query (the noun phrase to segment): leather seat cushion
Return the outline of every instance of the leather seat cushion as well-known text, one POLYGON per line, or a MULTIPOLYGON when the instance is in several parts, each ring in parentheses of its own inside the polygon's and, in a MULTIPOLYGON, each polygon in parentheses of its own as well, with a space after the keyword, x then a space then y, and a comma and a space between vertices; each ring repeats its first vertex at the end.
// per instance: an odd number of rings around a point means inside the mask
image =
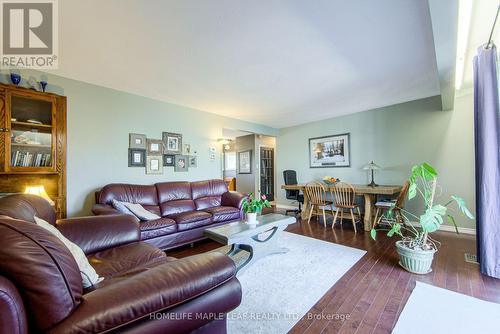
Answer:
POLYGON ((237 208, 226 206, 220 206, 216 207, 208 208, 202 210, 208 212, 213 215, 213 220, 214 222, 218 222, 239 219, 240 217, 240 210, 237 208))
POLYGON ((167 216, 177 222, 178 231, 183 231, 210 224, 213 222, 211 214, 207 212, 201 211, 191 211, 187 212, 183 212, 167 216))
POLYGON ((165 217, 149 221, 141 221, 139 226, 141 231, 141 239, 144 240, 164 235, 175 233, 177 230, 177 225, 175 221, 169 218, 165 217))
POLYGON ((122 274, 132 269, 150 264, 158 261, 162 261, 166 258, 166 254, 159 249, 145 242, 135 242, 97 252, 87 256, 91 264, 99 275, 99 276, 107 278, 122 274))

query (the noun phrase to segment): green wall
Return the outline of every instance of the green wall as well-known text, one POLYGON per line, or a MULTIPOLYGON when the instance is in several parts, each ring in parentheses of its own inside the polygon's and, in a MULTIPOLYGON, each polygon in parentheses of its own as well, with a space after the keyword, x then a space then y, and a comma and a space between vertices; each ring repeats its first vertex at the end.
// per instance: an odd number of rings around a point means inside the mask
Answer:
MULTIPOLYGON (((109 183, 117 182, 147 184, 175 180, 198 180, 222 177, 221 146, 215 141, 222 136, 222 128, 229 128, 271 135, 277 135, 277 130, 271 128, 208 113, 182 106, 163 102, 139 96, 44 73, 32 71, 21 71, 23 79, 32 77, 39 81, 42 76, 49 81, 48 91, 68 96, 68 150, 67 169, 68 215, 72 216, 76 215, 89 214, 94 200, 94 191, 109 183), (161 139, 162 131, 174 132, 183 134, 183 141, 191 144, 191 149, 197 151, 198 159, 198 168, 192 168, 186 173, 174 172, 172 167, 165 167, 163 175, 145 175, 145 168, 128 168, 128 133, 144 133, 150 138, 161 139), (216 146, 218 150, 216 162, 209 162, 209 146, 216 146)), ((4 71, 0 77, 1 82, 9 82, 7 76, 8 72, 4 71)))
MULTIPOLYGON (((286 169, 296 169, 300 183, 317 180, 327 175, 337 177, 346 182, 365 184, 369 182, 368 172, 361 168, 372 159, 384 168, 375 175, 376 182, 380 184, 401 184, 408 176, 412 165, 426 161, 437 167, 441 187, 438 199, 444 201, 453 193, 465 198, 470 208, 474 209, 474 167, 473 138, 473 96, 470 94, 456 98, 454 111, 445 112, 440 110, 441 104, 439 96, 320 121, 293 127, 281 129, 277 141, 277 161, 278 189, 283 185, 282 171, 286 169), (350 132, 351 148, 351 168, 309 168, 308 151, 308 138, 343 133, 350 132)), ((458 226, 470 228, 474 227, 474 222, 457 215, 458 226)), ((278 203, 291 206, 291 201, 286 200, 284 190, 278 190, 278 203)), ((421 204, 412 202, 407 205, 412 210, 420 210, 421 204)))

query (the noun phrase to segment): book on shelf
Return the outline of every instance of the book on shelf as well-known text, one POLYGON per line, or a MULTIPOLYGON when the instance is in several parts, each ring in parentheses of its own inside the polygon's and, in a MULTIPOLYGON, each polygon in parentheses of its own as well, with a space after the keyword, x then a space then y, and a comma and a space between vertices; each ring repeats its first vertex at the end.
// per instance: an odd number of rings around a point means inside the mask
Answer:
POLYGON ((47 167, 51 166, 51 153, 37 153, 22 151, 13 151, 11 155, 11 165, 14 167, 47 167))

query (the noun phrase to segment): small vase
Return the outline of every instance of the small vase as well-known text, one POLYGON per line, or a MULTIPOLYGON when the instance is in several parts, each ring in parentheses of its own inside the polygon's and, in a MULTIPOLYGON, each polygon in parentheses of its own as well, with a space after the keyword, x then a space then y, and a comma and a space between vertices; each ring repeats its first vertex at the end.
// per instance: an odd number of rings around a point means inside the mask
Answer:
POLYGON ((19 84, 21 81, 21 77, 20 75, 15 73, 11 73, 10 76, 12 83, 16 85, 20 85, 19 84))
POLYGON ((247 216, 247 224, 252 225, 256 225, 257 223, 257 213, 248 213, 246 214, 247 216))
POLYGON ((47 91, 46 90, 47 82, 45 81, 40 81, 39 83, 41 87, 43 92, 47 91))

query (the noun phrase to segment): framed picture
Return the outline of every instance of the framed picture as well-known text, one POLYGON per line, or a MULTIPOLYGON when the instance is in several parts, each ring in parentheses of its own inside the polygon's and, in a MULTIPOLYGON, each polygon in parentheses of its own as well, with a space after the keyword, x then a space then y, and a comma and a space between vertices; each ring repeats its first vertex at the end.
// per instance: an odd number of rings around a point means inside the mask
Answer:
POLYGON ((350 167, 350 134, 348 133, 314 138, 309 138, 309 146, 310 168, 348 167, 350 167))
POLYGON ((191 148, 190 144, 186 144, 188 143, 184 144, 183 143, 183 147, 182 154, 185 155, 190 155, 191 153, 191 148))
POLYGON ((142 134, 129 133, 129 148, 138 149, 146 149, 146 135, 142 134))
POLYGON ((251 174, 252 170, 251 165, 251 150, 247 150, 247 151, 238 152, 238 174, 251 174))
POLYGON ((174 171, 177 172, 187 172, 188 170, 189 161, 188 160, 188 156, 184 155, 175 155, 175 162, 174 171))
POLYGON ((163 166, 168 166, 172 167, 175 166, 175 155, 165 154, 163 157, 163 166))
POLYGON ((161 155, 157 156, 147 156, 146 159, 146 174, 163 174, 163 157, 164 156, 161 155))
POLYGON ((163 142, 162 140, 154 139, 147 139, 147 148, 148 154, 153 155, 162 155, 163 153, 164 148, 163 142))
POLYGON ((188 156, 189 163, 188 166, 191 167, 197 167, 197 156, 188 156))
POLYGON ((163 132, 162 135, 162 140, 164 144, 165 148, 164 154, 181 154, 182 152, 182 135, 180 134, 175 133, 163 132))
POLYGON ((129 148, 128 151, 128 166, 131 167, 145 167, 146 165, 146 160, 145 162, 146 156, 146 150, 144 149, 139 149, 129 148))
POLYGON ((209 156, 209 160, 210 162, 214 162, 216 159, 216 154, 214 153, 210 153, 209 156))

